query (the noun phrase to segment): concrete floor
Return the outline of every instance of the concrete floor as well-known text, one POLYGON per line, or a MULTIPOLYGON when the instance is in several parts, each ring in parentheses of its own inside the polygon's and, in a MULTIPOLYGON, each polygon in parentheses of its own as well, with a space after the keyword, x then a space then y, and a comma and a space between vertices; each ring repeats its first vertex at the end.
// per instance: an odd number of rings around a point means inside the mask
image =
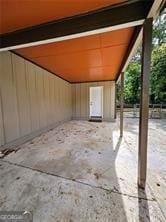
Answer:
POLYGON ((102 222, 153 221, 166 221, 166 133, 166 120, 150 120, 149 127, 148 169, 148 174, 146 191, 138 190, 137 185, 138 119, 130 118, 125 118, 125 128, 124 137, 121 141, 119 138, 118 121, 114 123, 95 123, 83 121, 71 121, 62 125, 46 133, 19 147, 16 152, 11 152, 0 160, 0 210, 25 210, 32 211, 35 222, 43 221, 52 222, 92 222, 97 221, 102 222))

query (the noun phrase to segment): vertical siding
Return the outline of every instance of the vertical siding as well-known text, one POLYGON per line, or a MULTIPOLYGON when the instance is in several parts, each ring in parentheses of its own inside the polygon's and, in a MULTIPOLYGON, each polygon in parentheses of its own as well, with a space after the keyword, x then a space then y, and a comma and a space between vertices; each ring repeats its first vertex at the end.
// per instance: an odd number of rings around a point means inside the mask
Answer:
POLYGON ((30 112, 31 128, 32 133, 40 128, 39 115, 39 102, 37 92, 36 74, 35 64, 34 66, 32 63, 26 62, 25 64, 26 70, 27 81, 29 96, 30 112))
POLYGON ((80 87, 80 106, 81 104, 80 111, 80 115, 84 118, 85 118, 87 114, 86 111, 86 105, 87 107, 86 101, 87 103, 86 96, 87 98, 86 91, 86 84, 81 84, 80 87))
MULTIPOLYGON (((1 86, 0 88, 0 146, 3 145, 4 145, 4 139, 5 141, 4 134, 3 118, 2 107, 2 101, 1 90, 1 86)), ((0 70, 2 70, 2 59, 0 54, 0 70)), ((0 72, 0 76, 1 78, 1 74, 0 72)))
POLYGON ((2 107, 1 94, 1 90, 0 92, 0 146, 3 145, 4 145, 4 137, 3 124, 3 120, 2 107))
POLYGON ((1 62, 0 79, 1 96, 2 104, 2 108, 3 116, 4 128, 5 142, 9 142, 18 138, 20 135, 18 112, 18 106, 16 88, 16 83, 12 67, 13 67, 12 62, 11 54, 7 52, 8 53, 2 53, 0 54, 1 58, 0 59, 2 63, 1 62))
POLYGON ((52 76, 51 75, 49 79, 48 77, 49 87, 48 85, 49 91, 49 99, 50 97, 49 104, 50 108, 49 109, 49 125, 53 124, 52 123, 52 121, 55 117, 55 112, 54 107, 55 109, 54 104, 54 77, 52 76))
POLYGON ((111 101, 111 82, 107 82, 103 83, 104 87, 103 86, 104 94, 103 92, 104 96, 103 94, 104 98, 102 99, 104 99, 103 114, 104 118, 107 119, 111 118, 111 104, 112 106, 111 101))
POLYGON ((37 80, 36 78, 37 82, 37 95, 39 103, 39 118, 40 128, 44 128, 46 125, 45 109, 44 102, 45 98, 44 97, 44 85, 43 74, 43 70, 37 67, 36 66, 37 80))
POLYGON ((7 143, 11 142, 15 140, 34 133, 52 125, 71 118, 72 112, 72 107, 71 84, 55 76, 48 72, 16 55, 9 52, 0 53, 0 146, 7 143))
POLYGON ((113 81, 106 81, 104 82, 82 83, 72 84, 72 109, 73 110, 72 117, 74 119, 88 119, 89 115, 89 97, 90 99, 89 92, 89 88, 92 86, 103 86, 103 119, 108 121, 114 119, 115 105, 115 82, 113 81))
POLYGON ((75 117, 76 117, 76 90, 75 83, 72 87, 72 116, 75 117))
POLYGON ((18 113, 19 124, 20 130, 20 136, 23 136, 29 134, 31 131, 30 111, 30 105, 28 91, 26 75, 25 68, 25 64, 23 59, 13 54, 11 54, 12 58, 13 72, 16 84, 17 103, 18 113))
POLYGON ((59 118, 61 121, 63 114, 62 105, 63 103, 62 98, 63 100, 62 90, 63 92, 62 86, 62 82, 60 78, 58 81, 59 83, 59 87, 58 88, 59 94, 58 92, 59 96, 59 118))
POLYGON ((76 111, 76 117, 80 118, 78 117, 82 116, 80 115, 81 109, 81 99, 80 86, 82 85, 78 84, 75 84, 75 88, 76 98, 75 102, 77 103, 75 103, 76 109, 75 107, 76 111))
POLYGON ((116 89, 115 84, 116 83, 112 82, 111 91, 111 118, 114 119, 115 117, 115 107, 116 109, 115 104, 116 100, 115 102, 116 94, 116 89))
POLYGON ((54 103, 55 117, 55 121, 58 121, 59 119, 59 87, 58 89, 59 85, 58 83, 57 85, 58 81, 59 80, 54 79, 54 103))
POLYGON ((45 110, 44 108, 45 112, 45 117, 46 123, 45 121, 46 126, 51 125, 52 121, 51 112, 51 108, 50 104, 51 106, 50 90, 50 79, 49 75, 47 71, 43 70, 43 76, 44 92, 44 102, 45 110))
POLYGON ((106 120, 110 120, 114 118, 115 106, 115 82, 111 81, 107 82, 100 82, 76 84, 71 84, 53 75, 48 72, 16 55, 9 52, 0 53, 0 146, 13 141, 27 135, 32 134, 54 124, 71 118, 72 117, 78 119, 88 119, 89 115, 89 86, 103 86, 103 118, 106 120))

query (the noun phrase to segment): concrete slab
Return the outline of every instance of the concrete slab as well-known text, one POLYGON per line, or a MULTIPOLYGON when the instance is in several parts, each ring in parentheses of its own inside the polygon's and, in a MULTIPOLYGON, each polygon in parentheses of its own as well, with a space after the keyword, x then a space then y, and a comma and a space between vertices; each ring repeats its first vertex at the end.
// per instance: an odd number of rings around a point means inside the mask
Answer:
POLYGON ((33 217, 36 222, 40 221, 55 222, 61 221, 66 222, 78 221, 83 222, 87 221, 90 222, 94 221, 105 222, 116 221, 120 222, 135 221, 164 221, 164 217, 155 201, 148 201, 143 199, 139 199, 127 196, 112 192, 109 192, 103 189, 79 183, 43 173, 37 172, 37 171, 9 164, 1 161, 1 169, 0 174, 1 178, 0 185, 0 209, 5 210, 9 209, 16 210, 24 210, 33 212, 33 217))
POLYGON ((35 217, 35 221, 43 221, 39 218, 50 218, 44 221, 166 221, 166 181, 165 176, 166 162, 165 147, 166 141, 165 122, 162 120, 150 120, 148 159, 148 180, 146 192, 137 189, 137 155, 138 119, 125 118, 125 127, 124 138, 120 141, 119 136, 118 120, 116 123, 96 123, 84 121, 71 121, 60 126, 18 147, 16 152, 11 153, 1 160, 2 168, 0 172, 1 202, 0 209, 19 209, 23 207, 34 212, 35 217), (63 195, 57 196, 60 188, 63 195))

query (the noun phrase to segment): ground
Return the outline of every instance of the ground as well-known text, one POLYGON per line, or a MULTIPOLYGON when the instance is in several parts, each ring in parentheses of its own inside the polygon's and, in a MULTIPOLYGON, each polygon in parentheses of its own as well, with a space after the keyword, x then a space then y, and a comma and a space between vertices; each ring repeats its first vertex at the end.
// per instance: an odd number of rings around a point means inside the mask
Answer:
POLYGON ((123 140, 119 139, 119 121, 108 123, 109 122, 96 123, 84 121, 70 121, 18 147, 12 152, 0 159, 0 210, 27 210, 33 212, 33 217, 35 222, 43 221, 52 222, 121 222, 150 221, 155 222, 162 221, 166 221, 166 152, 165 148, 166 140, 166 121, 158 119, 149 121, 149 131, 147 185, 145 191, 138 189, 137 184, 138 130, 138 118, 125 118, 125 128, 123 140))

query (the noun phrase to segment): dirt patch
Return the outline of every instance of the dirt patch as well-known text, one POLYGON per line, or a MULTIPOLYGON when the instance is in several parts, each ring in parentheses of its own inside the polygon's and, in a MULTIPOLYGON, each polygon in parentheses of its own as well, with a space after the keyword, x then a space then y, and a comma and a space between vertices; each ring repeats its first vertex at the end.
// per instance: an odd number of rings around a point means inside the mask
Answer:
POLYGON ((98 173, 94 173, 95 178, 98 179, 102 176, 102 175, 98 173))
POLYGON ((5 149, 1 151, 0 152, 0 157, 1 159, 13 152, 17 153, 16 152, 21 148, 16 148, 18 149, 5 149))

